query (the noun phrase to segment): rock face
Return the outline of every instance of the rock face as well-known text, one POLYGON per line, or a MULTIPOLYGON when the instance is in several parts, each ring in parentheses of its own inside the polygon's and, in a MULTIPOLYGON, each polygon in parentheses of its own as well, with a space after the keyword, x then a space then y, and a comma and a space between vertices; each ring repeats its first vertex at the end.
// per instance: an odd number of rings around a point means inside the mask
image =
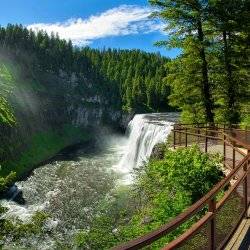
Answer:
POLYGON ((9 188, 9 190, 1 197, 3 198, 17 202, 19 204, 24 205, 25 203, 25 201, 23 197, 23 193, 22 190, 18 189, 19 188, 15 185, 14 185, 9 188))
POLYGON ((166 150, 166 144, 164 143, 159 143, 158 145, 157 143, 153 149, 151 156, 152 159, 158 159, 156 160, 164 159, 164 155, 166 150))
MULTIPOLYGON (((21 175, 37 164, 53 156, 53 155, 67 146, 77 143, 86 141, 90 139, 93 132, 103 125, 107 125, 119 127, 124 127, 128 121, 128 116, 122 113, 120 105, 115 105, 116 100, 110 100, 108 91, 100 87, 99 83, 92 82, 83 76, 72 73, 66 73, 61 70, 57 73, 38 71, 24 71, 20 63, 16 63, 0 56, 0 84, 9 89, 6 98, 17 123, 11 126, 0 124, 0 164, 2 167, 0 174, 7 174, 12 170, 21 175)), ((4 90, 0 89, 0 96, 4 94, 4 90)))

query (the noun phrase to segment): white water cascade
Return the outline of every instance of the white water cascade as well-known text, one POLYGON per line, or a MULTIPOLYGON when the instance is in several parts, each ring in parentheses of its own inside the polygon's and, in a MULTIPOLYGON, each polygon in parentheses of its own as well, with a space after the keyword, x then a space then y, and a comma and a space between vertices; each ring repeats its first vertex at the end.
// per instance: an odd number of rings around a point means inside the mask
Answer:
POLYGON ((117 167, 125 176, 125 182, 130 183, 132 180, 131 173, 133 169, 139 167, 146 162, 147 162, 152 152, 155 145, 159 143, 165 142, 167 138, 171 131, 173 125, 177 118, 176 114, 170 113, 165 113, 159 114, 142 114, 136 115, 130 123, 129 123, 127 131, 128 137, 124 154, 122 158, 117 167))

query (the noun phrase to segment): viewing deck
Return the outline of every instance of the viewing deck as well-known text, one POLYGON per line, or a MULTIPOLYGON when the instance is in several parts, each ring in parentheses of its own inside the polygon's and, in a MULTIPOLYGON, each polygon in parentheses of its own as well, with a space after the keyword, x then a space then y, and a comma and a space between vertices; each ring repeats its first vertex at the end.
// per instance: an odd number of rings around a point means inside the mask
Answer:
POLYGON ((182 234, 162 248, 166 250, 171 249, 207 249, 211 250, 218 249, 248 249, 249 245, 250 229, 249 209, 250 201, 250 130, 237 128, 228 128, 225 126, 216 126, 210 127, 203 124, 198 125, 176 124, 173 129, 171 141, 174 149, 180 147, 188 147, 194 144, 198 144, 201 150, 209 154, 219 154, 223 156, 223 170, 225 177, 218 183, 204 196, 194 204, 168 223, 158 229, 131 241, 114 248, 114 250, 139 249, 152 244, 159 239, 176 230, 194 216, 198 217, 195 223, 182 234))

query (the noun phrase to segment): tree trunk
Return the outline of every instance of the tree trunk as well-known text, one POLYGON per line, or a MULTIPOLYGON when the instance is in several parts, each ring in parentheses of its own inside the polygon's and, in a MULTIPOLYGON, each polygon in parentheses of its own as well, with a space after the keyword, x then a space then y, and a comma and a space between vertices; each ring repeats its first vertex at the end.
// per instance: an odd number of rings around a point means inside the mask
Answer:
MULTIPOLYGON (((226 31, 223 31, 224 54, 224 59, 225 67, 227 78, 227 91, 228 103, 227 107, 228 119, 230 124, 239 122, 238 121, 239 115, 237 110, 236 107, 236 102, 235 89, 232 74, 232 67, 230 57, 230 48, 228 42, 227 33, 226 31)), ((229 34, 228 34, 229 37, 231 35, 229 34)))
POLYGON ((203 44, 204 42, 204 35, 201 21, 198 21, 198 38, 201 44, 200 53, 200 57, 202 61, 202 89, 204 101, 205 112, 206 116, 206 120, 209 124, 214 125, 213 103, 211 95, 210 86, 208 76, 208 66, 206 58, 205 49, 203 44))

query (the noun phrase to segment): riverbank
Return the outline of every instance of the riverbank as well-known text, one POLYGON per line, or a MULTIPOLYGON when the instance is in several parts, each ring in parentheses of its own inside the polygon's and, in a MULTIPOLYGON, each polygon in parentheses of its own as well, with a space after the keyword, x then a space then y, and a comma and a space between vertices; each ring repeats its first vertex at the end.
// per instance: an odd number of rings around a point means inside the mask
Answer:
MULTIPOLYGON (((74 154, 77 151, 84 148, 88 148, 95 144, 96 142, 93 138, 89 138, 89 140, 78 142, 74 144, 67 146, 58 152, 53 156, 39 163, 29 167, 29 170, 25 171, 22 175, 18 176, 10 183, 9 184, 7 188, 4 192, 0 193, 0 199, 10 199, 13 197, 14 193, 18 192, 18 190, 12 187, 17 187, 13 184, 15 184, 15 182, 26 181, 33 174, 34 170, 45 165, 51 164, 51 163, 65 159, 66 160, 70 159, 70 155, 74 154)), ((18 202, 18 200, 14 199, 13 200, 18 202)))

